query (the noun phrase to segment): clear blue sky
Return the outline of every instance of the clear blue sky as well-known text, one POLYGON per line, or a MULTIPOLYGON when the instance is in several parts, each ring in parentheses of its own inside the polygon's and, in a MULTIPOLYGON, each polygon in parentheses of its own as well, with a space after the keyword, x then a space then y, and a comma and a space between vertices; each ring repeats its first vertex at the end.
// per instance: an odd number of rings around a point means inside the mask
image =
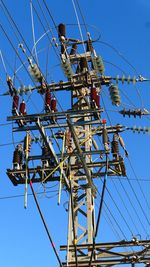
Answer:
MULTIPOLYGON (((128 75, 132 76, 140 74, 150 79, 150 4, 149 0, 128 0, 124 1, 116 0, 80 0, 80 5, 89 32, 94 39, 100 37, 99 41, 94 45, 97 51, 104 59, 106 71, 106 75, 123 75, 121 69, 128 75), (103 45, 104 41, 109 45, 103 45)), ((1 247, 0 252, 0 266, 25 267, 45 267, 58 266, 57 262, 50 245, 34 202, 32 196, 28 196, 28 207, 26 211, 23 206, 23 197, 19 197, 6 199, 5 197, 22 195, 24 192, 24 186, 13 187, 6 174, 6 169, 12 167, 12 157, 14 145, 2 146, 2 144, 6 144, 23 139, 23 134, 12 134, 12 125, 10 126, 1 126, 1 132, 0 151, 1 157, 0 168, 1 172, 0 187, 0 211, 1 215, 0 226, 1 247)), ((148 135, 139 134, 128 131, 122 134, 128 151, 130 156, 131 166, 127 159, 125 159, 128 177, 136 194, 137 198, 126 180, 108 179, 108 188, 112 195, 112 197, 127 221, 133 234, 143 239, 149 238, 149 228, 150 214, 149 209, 150 205, 149 186, 150 182, 149 167, 149 156, 150 144, 148 135), (122 198, 137 227, 136 229, 131 221, 123 204, 122 198), (141 225, 137 217, 138 212, 145 229, 141 225), (129 199, 131 198, 135 211, 131 205, 129 199), (125 188, 126 192, 122 189, 125 188)), ((67 200, 67 196, 64 191, 61 204, 58 208, 56 192, 59 186, 55 184, 46 184, 55 187, 46 189, 51 193, 39 195, 38 199, 57 248, 62 244, 66 244, 67 240, 67 214, 63 206, 67 200)), ((5 3, 31 50, 33 45, 30 10, 30 0, 4 0, 5 3)), ((52 1, 46 0, 56 25, 62 22, 68 24, 67 31, 71 38, 74 34, 80 38, 80 34, 76 25, 77 21, 71 0, 52 1)), ((122 103, 122 107, 131 108, 131 102, 138 108, 145 108, 150 110, 149 91, 150 83, 136 85, 136 87, 120 84, 122 103)), ((149 118, 145 117, 142 119, 132 119, 124 118, 115 111, 121 110, 111 105, 111 101, 108 97, 108 91, 105 87, 102 91, 102 96, 109 114, 112 124, 120 123, 127 126, 144 126, 149 127, 149 118)), ((8 74, 12 77, 14 68, 18 68, 21 65, 8 41, 1 29, 0 36, 0 48, 2 52, 8 74)), ((104 210, 99 235, 97 241, 119 241, 115 233, 121 234, 114 221, 113 224, 114 231, 111 226, 105 218, 108 219, 104 210)), ((60 67, 57 66, 58 60, 50 47, 49 52, 50 66, 48 72, 48 81, 58 81, 63 78, 60 67)), ((132 236, 121 217, 108 194, 106 194, 106 202, 125 234, 126 239, 130 240, 132 236)), ((6 117, 11 115, 11 97, 0 97, 1 109, 0 116, 1 120, 0 124, 6 123, 6 117)), ((46 69, 47 41, 43 38, 37 47, 39 62, 45 72, 46 69)), ((17 49, 18 43, 6 18, 1 8, 0 10, 0 21, 7 33, 16 49, 17 49)), ((34 93, 27 106, 28 112, 42 112, 42 106, 37 95, 34 93)), ((0 94, 4 93, 7 89, 6 84, 6 77, 3 65, 0 62, 0 94)), ((34 12, 35 26, 35 37, 37 41, 40 38, 44 31, 34 12)), ((18 72, 18 76, 25 85, 33 84, 23 68, 18 72)), ((52 28, 54 36, 58 38, 52 22, 47 13, 46 16, 52 28)), ((64 99, 64 95, 57 95, 64 109, 66 106, 64 99)), ((37 9, 40 16, 42 18, 37 2, 33 0, 33 3, 37 9)), ((25 62, 26 58, 19 49, 19 51, 21 57, 25 62)), ((39 185, 35 189, 40 192, 44 189, 39 185)), ((84 39, 86 35, 84 27, 82 27, 84 39)), ((83 24, 81 16, 79 15, 80 22, 83 24)), ((106 113, 104 113, 103 118, 107 118, 106 113)), ((20 85, 16 80, 16 87, 20 85)), ((99 204, 99 198, 95 202, 99 204)), ((120 239, 125 239, 122 235, 120 239)), ((60 254, 62 258, 65 256, 60 254)))

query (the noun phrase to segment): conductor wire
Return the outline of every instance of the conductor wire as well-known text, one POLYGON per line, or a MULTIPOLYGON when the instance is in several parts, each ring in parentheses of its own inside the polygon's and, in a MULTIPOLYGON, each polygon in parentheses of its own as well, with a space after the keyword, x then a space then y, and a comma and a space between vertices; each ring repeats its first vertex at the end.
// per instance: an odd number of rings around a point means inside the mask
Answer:
POLYGON ((39 213, 43 223, 45 229, 47 234, 52 247, 56 257, 60 266, 61 267, 63 267, 63 265, 61 261, 57 251, 55 247, 55 245, 49 231, 43 215, 38 202, 34 189, 32 183, 32 181, 30 181, 30 186, 35 202, 39 213))
POLYGON ((33 11, 32 0, 30 0, 30 5, 31 17, 32 31, 33 38, 34 46, 35 55, 37 63, 38 63, 38 59, 36 47, 35 31, 34 26, 34 22, 33 11))

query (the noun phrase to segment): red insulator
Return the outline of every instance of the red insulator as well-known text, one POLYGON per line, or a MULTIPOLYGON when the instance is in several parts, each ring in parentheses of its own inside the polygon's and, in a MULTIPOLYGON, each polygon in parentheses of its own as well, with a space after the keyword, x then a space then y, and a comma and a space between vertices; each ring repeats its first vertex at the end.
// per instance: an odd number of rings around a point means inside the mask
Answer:
POLYGON ((58 34, 59 38, 63 36, 64 37, 66 37, 66 32, 65 25, 61 23, 61 24, 58 25, 58 34))
POLYGON ((62 43, 61 48, 61 54, 64 54, 66 50, 64 43, 63 45, 62 43))
POLYGON ((52 98, 51 103, 51 110, 54 112, 58 111, 56 109, 56 99, 54 98, 52 98))
POLYGON ((86 49, 87 53, 88 52, 92 51, 91 52, 93 51, 92 40, 90 38, 87 42, 86 49))
POLYGON ((77 44, 75 44, 77 43, 73 44, 71 50, 70 55, 75 55, 77 50, 77 44))
POLYGON ((97 108, 100 108, 100 97, 97 93, 95 101, 97 108))
POLYGON ((97 88, 93 87, 91 89, 91 101, 95 100, 94 101, 96 102, 97 92, 96 93, 96 89, 97 88))
POLYGON ((16 95, 13 97, 13 102, 12 107, 13 111, 15 109, 18 109, 19 101, 19 97, 20 96, 16 95))
POLYGON ((19 110, 21 115, 26 115, 26 105, 24 101, 24 99, 20 104, 20 106, 19 110))
POLYGON ((22 165, 23 155, 22 151, 17 148, 16 148, 13 154, 13 163, 15 164, 16 163, 20 165, 21 163, 22 165))
POLYGON ((88 69, 87 59, 85 57, 81 57, 80 60, 80 70, 83 71, 86 69, 88 69))
POLYGON ((50 106, 51 102, 51 94, 50 89, 47 89, 45 95, 45 105, 50 106))

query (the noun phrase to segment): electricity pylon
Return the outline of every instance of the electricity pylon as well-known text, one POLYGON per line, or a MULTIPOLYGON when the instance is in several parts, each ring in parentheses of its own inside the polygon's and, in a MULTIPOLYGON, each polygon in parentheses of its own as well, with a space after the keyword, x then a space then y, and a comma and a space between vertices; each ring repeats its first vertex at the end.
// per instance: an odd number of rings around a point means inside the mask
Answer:
POLYGON ((133 239, 130 241, 125 241, 105 243, 96 243, 96 239, 102 210, 105 190, 108 176, 126 176, 126 170, 123 157, 120 155, 119 146, 125 151, 126 156, 129 156, 120 133, 126 129, 123 125, 119 124, 112 126, 107 125, 107 121, 100 118, 103 111, 100 101, 101 88, 105 86, 109 88, 110 97, 113 105, 119 106, 121 101, 117 84, 119 82, 135 83, 144 81, 144 77, 133 78, 104 76, 104 65, 101 57, 98 55, 93 47, 93 42, 88 32, 88 39, 82 41, 67 37, 64 23, 58 26, 58 33, 61 50, 60 56, 62 68, 69 81, 48 84, 40 70, 39 66, 30 59, 29 62, 29 71, 40 85, 29 89, 25 87, 17 91, 14 87, 11 79, 8 77, 7 81, 9 89, 9 93, 13 98, 12 116, 7 119, 16 122, 18 126, 14 127, 13 131, 22 132, 26 132, 23 147, 20 143, 14 152, 13 161, 13 168, 7 170, 7 175, 15 186, 19 184, 25 184, 25 208, 27 205, 27 189, 29 181, 42 183, 59 181, 59 198, 58 202, 60 202, 61 192, 63 186, 69 191, 68 228, 68 238, 67 245, 61 246, 61 250, 66 250, 66 261, 63 265, 73 267, 77 266, 80 267, 108 265, 144 263, 149 265, 150 259, 150 255, 149 251, 150 241, 133 239), (26 107, 24 102, 21 103, 18 111, 19 95, 29 90, 37 90, 38 93, 45 96, 45 112, 42 114, 26 114, 26 107), (70 96, 71 108, 64 111, 57 111, 57 99, 51 95, 61 90, 66 91, 70 91, 70 96), (33 142, 38 141, 31 135, 31 131, 36 131, 38 130, 40 134, 40 142, 42 139, 42 150, 40 155, 31 155, 30 148, 33 142), (94 201, 97 194, 97 188, 95 184, 96 178, 100 178, 102 182, 102 192, 100 205, 97 222, 95 219, 95 205, 94 201), (59 154, 47 133, 49 129, 53 134, 54 141, 61 146, 61 151, 59 154), (34 167, 30 167, 30 162, 40 160, 41 164, 34 167), (135 247, 134 253, 126 252, 125 248, 130 246, 135 247), (118 252, 118 248, 123 250, 118 252))

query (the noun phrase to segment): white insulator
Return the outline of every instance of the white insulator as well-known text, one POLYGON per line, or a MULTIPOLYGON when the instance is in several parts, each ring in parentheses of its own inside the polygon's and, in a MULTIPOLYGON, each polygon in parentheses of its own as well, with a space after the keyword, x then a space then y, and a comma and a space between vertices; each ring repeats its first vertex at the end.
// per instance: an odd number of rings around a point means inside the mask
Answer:
POLYGON ((123 84, 124 84, 125 78, 124 74, 121 79, 122 83, 123 84))
POLYGON ((127 78, 127 82, 129 85, 131 81, 131 77, 129 75, 127 78))
POLYGON ((30 85, 28 85, 27 89, 31 94, 32 90, 32 86, 30 85))
POLYGON ((105 70, 103 61, 101 57, 102 56, 95 56, 94 55, 93 60, 94 69, 101 74, 103 74, 105 70))
POLYGON ((118 74, 116 77, 116 83, 117 85, 120 79, 118 74))
POLYGON ((133 84, 137 84, 136 83, 137 79, 136 81, 136 76, 134 76, 133 79, 133 84))

